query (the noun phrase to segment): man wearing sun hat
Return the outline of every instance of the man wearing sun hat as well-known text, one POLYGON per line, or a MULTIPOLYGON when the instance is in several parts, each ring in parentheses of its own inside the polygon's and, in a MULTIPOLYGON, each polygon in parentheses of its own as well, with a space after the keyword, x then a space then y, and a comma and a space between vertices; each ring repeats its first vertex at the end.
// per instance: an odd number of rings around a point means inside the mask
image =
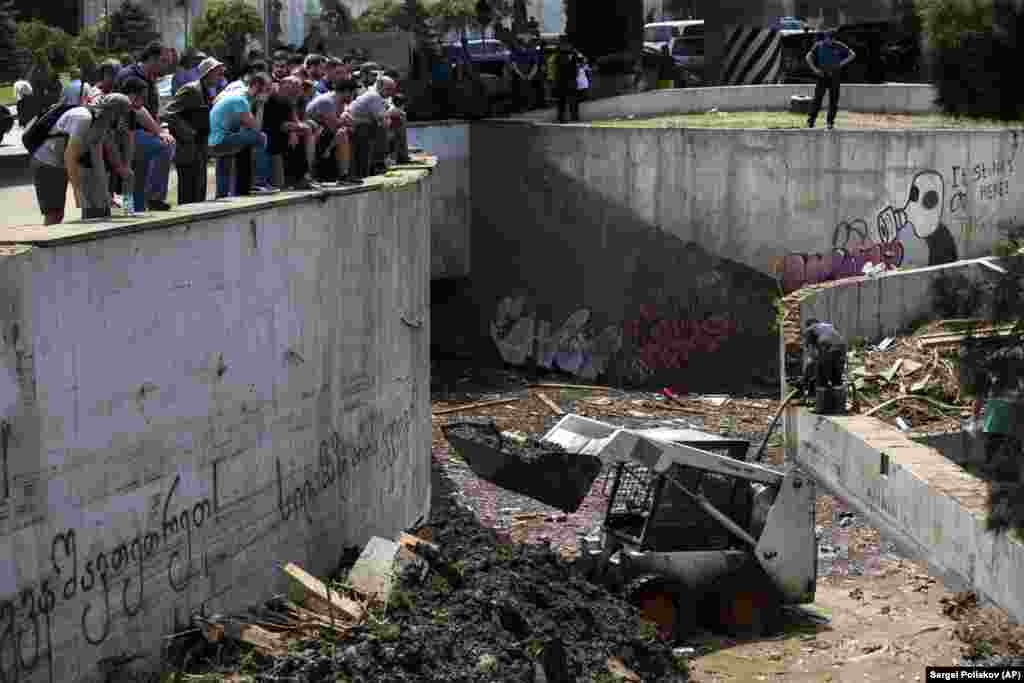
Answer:
POLYGON ((178 205, 206 201, 208 177, 208 137, 210 129, 211 89, 225 74, 225 66, 214 57, 207 57, 198 66, 199 79, 183 85, 166 105, 162 115, 177 143, 175 159, 178 176, 178 205))

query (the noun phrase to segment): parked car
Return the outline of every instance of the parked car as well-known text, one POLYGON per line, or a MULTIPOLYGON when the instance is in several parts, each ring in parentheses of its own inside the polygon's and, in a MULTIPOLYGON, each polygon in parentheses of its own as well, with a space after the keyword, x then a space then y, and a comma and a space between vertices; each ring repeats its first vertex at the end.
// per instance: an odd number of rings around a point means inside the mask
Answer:
POLYGON ((695 37, 699 36, 703 39, 704 31, 704 20, 685 20, 683 21, 670 21, 645 24, 643 42, 644 48, 660 52, 665 46, 670 46, 674 39, 695 37))
MULTIPOLYGON (((487 73, 500 76, 506 64, 510 63, 511 53, 507 46, 496 38, 468 40, 467 45, 470 60, 477 66, 481 73, 487 73)), ((449 62, 462 63, 466 61, 462 44, 458 42, 450 42, 444 44, 445 55, 449 62)))
POLYGON ((782 17, 770 27, 779 31, 782 36, 792 35, 806 32, 808 28, 807 22, 797 17, 782 17))

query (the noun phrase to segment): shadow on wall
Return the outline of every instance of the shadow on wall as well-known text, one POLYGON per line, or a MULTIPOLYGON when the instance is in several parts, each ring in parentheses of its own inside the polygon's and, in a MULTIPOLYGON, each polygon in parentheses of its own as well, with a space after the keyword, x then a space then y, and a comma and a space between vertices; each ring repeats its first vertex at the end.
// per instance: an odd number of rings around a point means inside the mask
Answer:
POLYGON ((887 206, 876 215, 874 230, 863 218, 840 222, 832 231, 832 251, 825 254, 792 253, 787 255, 776 268, 784 292, 789 293, 808 285, 862 275, 866 266, 883 266, 887 269, 895 269, 907 263, 934 266, 958 260, 957 245, 952 233, 944 221, 947 201, 951 215, 966 208, 966 193, 959 191, 947 198, 943 175, 934 169, 916 173, 910 182, 906 200, 902 207, 887 206), (918 251, 923 245, 927 251, 927 260, 912 258, 908 254, 918 251))
MULTIPOLYGON (((715 255, 652 224, 621 203, 587 185, 585 169, 562 170, 539 154, 527 153, 544 147, 524 143, 518 134, 502 139, 503 126, 474 128, 474 144, 493 151, 502 162, 474 172, 472 258, 475 301, 481 314, 481 331, 505 362, 515 365, 533 364, 570 373, 588 381, 605 380, 617 384, 671 386, 687 391, 749 387, 752 380, 772 381, 778 366, 773 302, 779 290, 773 277, 715 255)), ((527 135, 543 134, 529 128, 527 135)))

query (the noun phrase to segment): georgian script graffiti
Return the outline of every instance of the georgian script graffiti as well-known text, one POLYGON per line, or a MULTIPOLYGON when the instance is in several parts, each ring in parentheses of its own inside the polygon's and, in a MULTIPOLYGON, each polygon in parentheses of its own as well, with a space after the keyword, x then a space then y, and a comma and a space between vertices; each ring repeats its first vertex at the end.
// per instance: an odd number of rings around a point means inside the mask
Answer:
POLYGON ((867 221, 860 219, 841 222, 833 230, 832 251, 823 254, 790 253, 783 259, 778 269, 783 291, 788 293, 807 285, 861 275, 868 264, 888 269, 897 268, 906 262, 916 265, 939 265, 957 260, 957 246, 950 231, 943 221, 945 202, 945 185, 942 175, 935 170, 918 172, 910 182, 905 203, 901 206, 887 206, 876 214, 874 232, 869 227, 867 221), (917 257, 919 245, 923 245, 927 253, 917 257))
MULTIPOLYGON (((179 500, 180 475, 174 479, 163 501, 157 526, 116 544, 86 554, 81 546, 79 532, 70 528, 59 531, 50 540, 48 569, 38 585, 21 589, 18 593, 0 601, 0 683, 22 681, 31 676, 45 676, 52 683, 55 677, 53 613, 66 603, 83 601, 76 623, 85 642, 98 647, 109 638, 116 619, 137 617, 146 608, 152 580, 165 578, 172 591, 184 592, 201 573, 208 570, 206 557, 197 557, 197 535, 209 526, 218 524, 222 512, 216 493, 190 504, 179 500)), ((376 415, 362 426, 356 443, 346 443, 336 430, 319 442, 314 465, 306 469, 306 474, 298 485, 285 487, 280 459, 277 463, 277 493, 279 510, 283 521, 303 518, 312 522, 312 506, 324 493, 376 453, 387 464, 395 462, 407 448, 412 416, 408 411, 383 425, 376 415)))
POLYGON ((352 468, 367 460, 374 453, 382 454, 382 462, 392 463, 398 458, 406 443, 411 423, 411 415, 407 411, 380 430, 379 443, 373 443, 366 439, 360 444, 346 444, 338 432, 332 431, 329 437, 319 442, 316 463, 308 469, 304 477, 294 486, 286 485, 280 457, 276 461, 278 507, 283 521, 287 521, 300 514, 307 522, 314 522, 312 515, 314 503, 340 480, 349 476, 352 468))
POLYGON ((93 645, 102 644, 108 637, 117 610, 129 617, 135 617, 143 607, 147 565, 161 549, 171 550, 167 560, 166 573, 170 586, 177 592, 184 590, 195 575, 193 552, 193 533, 212 521, 217 512, 212 501, 205 498, 190 506, 179 507, 172 504, 181 476, 176 476, 164 501, 161 523, 157 530, 138 534, 132 539, 87 557, 80 556, 76 530, 70 529, 55 534, 50 543, 51 574, 36 587, 22 589, 16 597, 0 602, 0 682, 19 681, 45 664, 52 682, 54 669, 51 615, 58 606, 79 596, 88 598, 80 614, 80 626, 84 640, 93 645), (183 537, 184 547, 178 547, 183 537))

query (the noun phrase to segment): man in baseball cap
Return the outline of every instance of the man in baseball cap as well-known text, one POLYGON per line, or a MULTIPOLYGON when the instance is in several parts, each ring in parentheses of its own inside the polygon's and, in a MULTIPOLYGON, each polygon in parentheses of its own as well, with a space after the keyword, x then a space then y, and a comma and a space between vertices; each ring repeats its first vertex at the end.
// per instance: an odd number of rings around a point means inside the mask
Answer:
POLYGON ((178 205, 205 201, 207 189, 208 139, 210 126, 211 90, 224 76, 225 66, 214 57, 206 57, 198 66, 199 79, 184 85, 175 93, 163 112, 163 116, 178 144, 175 160, 178 174, 178 205))

